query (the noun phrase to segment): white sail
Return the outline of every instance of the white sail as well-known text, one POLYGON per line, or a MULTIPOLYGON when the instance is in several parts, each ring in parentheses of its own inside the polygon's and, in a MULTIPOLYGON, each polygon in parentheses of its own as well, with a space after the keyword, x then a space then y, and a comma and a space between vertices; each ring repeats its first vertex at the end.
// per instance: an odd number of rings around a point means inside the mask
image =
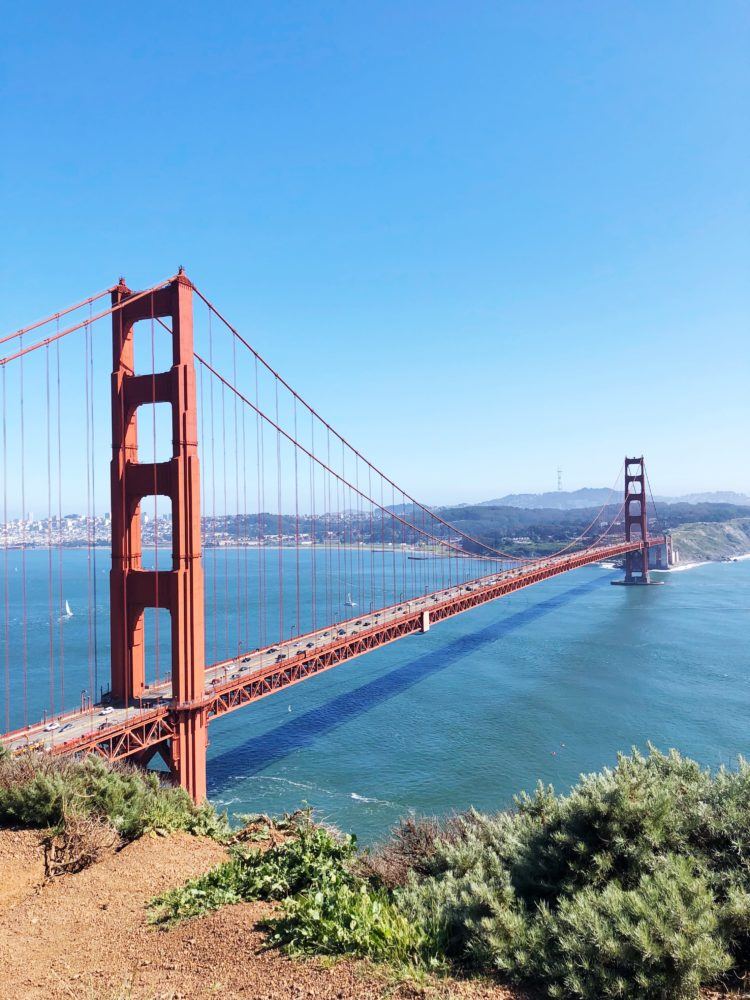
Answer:
POLYGON ((73 616, 73 613, 69 603, 66 598, 65 605, 65 617, 68 618, 73 616))
POLYGON ((352 600, 351 593, 347 593, 347 598, 345 602, 345 607, 356 607, 357 603, 352 600))

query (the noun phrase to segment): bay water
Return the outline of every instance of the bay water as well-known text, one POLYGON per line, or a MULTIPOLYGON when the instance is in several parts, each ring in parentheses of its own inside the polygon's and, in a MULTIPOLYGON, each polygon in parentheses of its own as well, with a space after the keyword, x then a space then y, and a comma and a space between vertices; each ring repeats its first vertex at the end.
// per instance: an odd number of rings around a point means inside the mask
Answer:
MULTIPOLYGON (((566 574, 437 625, 425 634, 403 639, 211 723, 208 756, 209 798, 232 816, 253 812, 279 813, 310 805, 318 816, 369 842, 381 837, 401 815, 442 814, 470 807, 492 811, 512 804, 513 795, 542 781, 564 791, 583 773, 615 763, 617 752, 652 743, 661 749, 676 748, 709 766, 736 765, 738 755, 750 753, 750 564, 748 560, 655 575, 663 586, 625 588, 610 585, 620 574, 596 565, 566 574)), ((35 720, 49 700, 49 644, 65 629, 65 705, 73 708, 82 692, 106 686, 108 667, 108 552, 99 551, 95 569, 86 551, 65 552, 64 587, 74 617, 50 627, 47 551, 26 552, 27 629, 23 638, 17 588, 20 553, 10 553, 9 692, 0 684, 10 724, 22 725, 21 645, 27 644, 26 713, 35 720), (97 616, 81 613, 92 591, 92 576, 97 582, 97 616)), ((207 593, 228 552, 220 555, 218 569, 206 558, 207 593)), ((56 710, 60 710, 59 667, 55 681, 56 710)), ((162 645, 168 644, 168 622, 162 626, 162 645)), ((211 655, 211 626, 207 628, 207 656, 211 655)))

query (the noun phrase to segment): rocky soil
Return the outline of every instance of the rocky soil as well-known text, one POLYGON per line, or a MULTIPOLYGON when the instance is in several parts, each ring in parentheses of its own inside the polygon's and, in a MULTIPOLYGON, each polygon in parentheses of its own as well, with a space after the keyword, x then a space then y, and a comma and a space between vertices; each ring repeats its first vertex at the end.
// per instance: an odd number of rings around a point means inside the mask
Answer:
POLYGON ((359 1000, 423 998, 467 1000, 522 1000, 521 996, 494 984, 448 980, 415 984, 397 983, 365 963, 344 961, 329 965, 315 960, 293 960, 265 947, 263 935, 256 925, 269 911, 269 904, 239 904, 165 931, 149 928, 144 904, 155 894, 209 869, 223 859, 226 852, 214 842, 184 835, 143 838, 80 873, 45 882, 38 833, 0 831, 0 997, 4 1000, 194 1000, 201 998, 243 998, 247 1000, 359 1000))
MULTIPOLYGON (((362 962, 291 959, 266 947, 258 923, 271 912, 269 903, 237 904, 164 931, 148 927, 145 904, 152 896, 211 868, 226 857, 224 849, 213 841, 182 835, 143 838, 78 874, 45 881, 40 835, 32 831, 0 831, 0 1000, 201 1000, 209 998, 241 998, 245 1000, 451 1000, 540 1000, 494 983, 445 979, 411 982, 395 981, 388 973, 362 962)), ((718 994, 706 993, 703 1000, 718 999, 718 994)), ((742 992, 730 996, 746 999, 750 994, 742 992)))

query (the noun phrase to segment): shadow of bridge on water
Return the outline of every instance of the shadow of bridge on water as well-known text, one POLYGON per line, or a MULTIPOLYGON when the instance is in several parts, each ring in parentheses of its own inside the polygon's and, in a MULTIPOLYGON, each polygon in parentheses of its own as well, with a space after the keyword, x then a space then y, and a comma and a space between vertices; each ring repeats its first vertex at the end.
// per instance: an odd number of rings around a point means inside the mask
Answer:
POLYGON ((312 746, 317 739, 369 711, 374 707, 396 696, 430 676, 445 670, 477 648, 494 642, 562 608, 590 592, 608 584, 618 574, 609 573, 587 581, 512 614, 505 619, 425 653, 379 677, 340 695, 259 735, 243 742, 209 760, 209 795, 215 795, 221 792, 231 775, 255 775, 297 750, 312 746))

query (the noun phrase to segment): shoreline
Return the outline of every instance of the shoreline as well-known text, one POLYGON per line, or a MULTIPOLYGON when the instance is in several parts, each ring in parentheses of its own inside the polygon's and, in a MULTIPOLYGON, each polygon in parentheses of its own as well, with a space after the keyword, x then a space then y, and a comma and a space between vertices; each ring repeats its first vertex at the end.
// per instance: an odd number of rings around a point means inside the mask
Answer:
POLYGON ((715 564, 717 565, 750 560, 750 552, 742 554, 718 559, 707 559, 700 561, 680 563, 665 570, 652 569, 651 572, 669 573, 686 571, 697 568, 702 566, 715 564))
MULTIPOLYGON (((370 552, 387 555, 397 554, 418 555, 425 559, 450 557, 481 560, 482 557, 470 552, 464 553, 453 552, 449 554, 408 546, 383 547, 382 545, 327 545, 321 543, 315 546, 309 545, 301 546, 300 551, 321 551, 327 547, 337 551, 370 552)), ((739 562, 750 560, 750 551, 726 557, 681 563, 666 569, 652 569, 651 572, 664 573, 680 572, 706 565, 739 562)), ((294 551, 296 546, 290 545, 239 546, 235 545, 209 546, 203 545, 203 552, 231 551, 274 552, 289 550, 294 551)), ((37 552, 58 551, 60 546, 35 545, 29 544, 24 547, 17 545, 9 545, 3 550, 7 552, 37 552)), ((87 545, 62 545, 62 551, 79 552, 89 550, 87 545)), ((91 548, 98 551, 110 552, 110 544, 94 544, 91 548)), ((155 551, 157 546, 144 544, 143 551, 155 551)), ((517 560, 507 559, 501 561, 510 563, 517 560)), ((168 549, 166 543, 158 548, 168 549)), ((518 560, 530 558, 519 556, 518 560)), ((540 555, 538 559, 544 559, 545 555, 540 555)))

